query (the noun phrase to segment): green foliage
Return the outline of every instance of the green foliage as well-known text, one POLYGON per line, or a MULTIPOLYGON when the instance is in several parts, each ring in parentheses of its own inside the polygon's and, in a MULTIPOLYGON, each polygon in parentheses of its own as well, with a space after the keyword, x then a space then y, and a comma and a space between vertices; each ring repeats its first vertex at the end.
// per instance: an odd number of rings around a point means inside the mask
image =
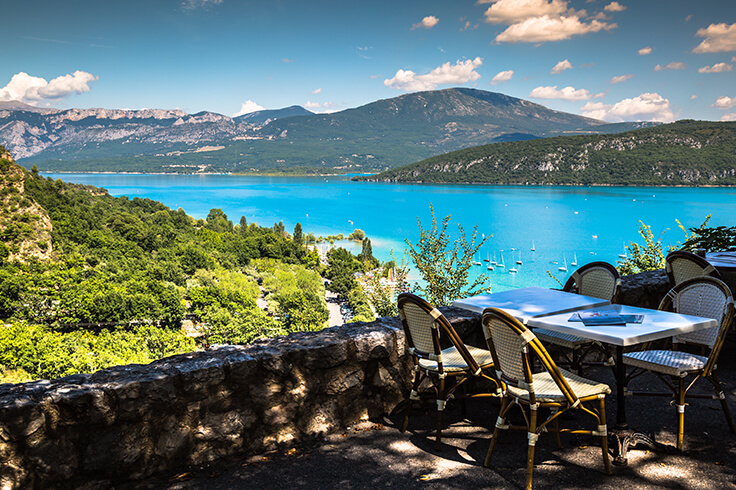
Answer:
POLYGON ((164 329, 147 325, 137 327, 132 330, 103 330, 98 333, 79 331, 64 333, 55 332, 45 327, 19 322, 0 329, 0 364, 5 372, 12 370, 16 376, 25 372, 31 379, 51 379, 77 373, 90 373, 103 368, 117 365, 133 363, 147 363, 160 358, 193 350, 195 342, 179 331, 164 329))
POLYGON ((371 308, 368 297, 365 294, 360 287, 356 287, 349 292, 348 297, 348 304, 353 312, 353 316, 350 322, 369 322, 375 320, 375 316, 371 308))
POLYGON ((732 171, 736 166, 736 122, 680 121, 675 123, 645 128, 613 135, 591 135, 563 136, 525 141, 504 142, 472 147, 433 157, 369 177, 357 177, 353 180, 421 182, 472 183, 534 185, 546 184, 551 185, 736 185, 736 176, 732 171))
POLYGON ((359 229, 355 229, 348 237, 348 240, 362 241, 365 237, 365 233, 364 231, 359 229))
POLYGON ((348 251, 341 247, 329 249, 328 256, 328 268, 325 273, 325 277, 331 280, 327 287, 331 291, 335 293, 342 299, 346 299, 350 291, 357 287, 357 283, 355 280, 355 272, 362 270, 362 263, 358 260, 348 251))
POLYGON ((365 293, 378 317, 389 316, 398 316, 398 310, 394 298, 393 290, 390 285, 381 283, 381 276, 376 274, 368 280, 365 293))
POLYGON ((665 267, 665 259, 668 252, 676 248, 675 246, 665 247, 662 243, 662 236, 668 230, 664 230, 656 240, 655 239, 650 227, 640 221, 638 232, 644 241, 644 246, 632 241, 627 247, 627 258, 618 262, 617 268, 622 275, 628 275, 653 270, 661 269, 665 267))
POLYGON ((292 239, 295 243, 299 245, 303 245, 304 240, 302 228, 301 224, 297 222, 295 226, 293 235, 292 239))
POLYGON ((483 238, 475 244, 478 237, 477 225, 474 227, 470 242, 466 240, 464 229, 458 224, 459 234, 450 249, 451 237, 447 230, 451 216, 446 216, 439 227, 434 213, 433 204, 429 204, 432 217, 432 227, 425 231, 418 216, 417 220, 420 236, 416 245, 406 238, 408 252, 417 270, 425 281, 425 285, 417 285, 416 290, 435 306, 450 305, 455 299, 476 295, 484 290, 487 278, 483 273, 469 285, 469 274, 475 254, 490 236, 483 238))
POLYGON ((690 250, 698 248, 702 248, 708 251, 732 251, 736 250, 736 227, 727 227, 723 226, 713 227, 706 227, 711 215, 708 215, 703 223, 697 228, 690 228, 691 235, 687 236, 682 248, 685 250, 690 250))

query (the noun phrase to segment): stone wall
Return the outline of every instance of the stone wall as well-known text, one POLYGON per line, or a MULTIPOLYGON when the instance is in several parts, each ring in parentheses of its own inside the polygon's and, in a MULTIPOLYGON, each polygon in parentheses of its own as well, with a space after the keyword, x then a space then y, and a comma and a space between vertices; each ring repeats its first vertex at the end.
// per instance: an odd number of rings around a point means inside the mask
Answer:
MULTIPOLYGON (((230 346, 166 358, 148 365, 131 365, 106 369, 90 375, 75 375, 55 380, 0 386, 0 488, 70 488, 91 480, 117 480, 143 477, 159 471, 206 463, 228 455, 256 452, 294 443, 339 430, 357 421, 391 412, 402 399, 411 382, 411 359, 406 353, 403 331, 397 318, 383 318, 371 323, 343 325, 314 333, 298 333, 245 346, 230 346)), ((668 289, 663 271, 624 277, 622 303, 655 308, 668 289)), ((467 344, 484 346, 479 315, 455 308, 441 309, 467 344)))
MULTIPOLYGON (((143 477, 162 470, 205 463, 232 454, 261 451, 339 430, 360 420, 390 412, 402 399, 411 382, 411 361, 405 350, 403 331, 397 318, 384 318, 368 324, 350 324, 313 333, 298 333, 245 346, 230 346, 166 358, 148 365, 133 365, 111 368, 89 375, 76 375, 54 380, 0 386, 0 489, 73 487, 90 480, 116 480, 143 477)), ((478 315, 450 308, 444 310, 462 336, 478 338, 478 315)))

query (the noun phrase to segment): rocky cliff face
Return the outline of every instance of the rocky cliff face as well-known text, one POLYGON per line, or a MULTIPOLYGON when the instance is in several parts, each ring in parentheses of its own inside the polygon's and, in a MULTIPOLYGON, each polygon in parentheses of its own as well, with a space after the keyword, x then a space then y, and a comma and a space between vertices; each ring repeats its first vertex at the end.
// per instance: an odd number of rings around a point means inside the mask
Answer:
POLYGON ((62 155, 76 151, 88 145, 117 141, 123 144, 149 144, 155 147, 173 143, 193 144, 202 141, 215 141, 253 134, 258 125, 243 121, 238 121, 223 115, 207 112, 191 115, 181 110, 168 110, 150 109, 142 110, 74 109, 44 113, 34 112, 22 107, 15 110, 0 110, 0 142, 18 158, 27 158, 45 151, 62 155))

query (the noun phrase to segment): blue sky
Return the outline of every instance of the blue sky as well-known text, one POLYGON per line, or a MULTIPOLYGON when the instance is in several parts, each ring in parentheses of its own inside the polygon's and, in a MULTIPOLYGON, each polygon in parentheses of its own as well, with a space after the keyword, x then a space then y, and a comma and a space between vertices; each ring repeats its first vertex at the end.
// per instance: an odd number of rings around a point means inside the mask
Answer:
POLYGON ((57 1, 17 0, 5 3, 0 38, 3 53, 0 71, 0 100, 21 100, 32 105, 62 108, 180 108, 191 113, 206 110, 231 116, 248 110, 302 105, 317 113, 341 110, 414 91, 463 86, 504 93, 561 110, 612 121, 696 119, 736 120, 736 0, 711 1, 657 0, 484 0, 338 1, 158 0, 114 2, 95 0, 57 1))

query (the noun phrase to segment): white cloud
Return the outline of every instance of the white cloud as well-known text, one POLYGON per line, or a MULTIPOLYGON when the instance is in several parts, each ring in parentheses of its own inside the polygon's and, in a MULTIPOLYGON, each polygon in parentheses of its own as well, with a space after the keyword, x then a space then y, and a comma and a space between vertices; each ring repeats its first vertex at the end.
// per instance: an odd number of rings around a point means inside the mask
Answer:
POLYGON ((698 99, 698 96, 696 95, 691 95, 690 100, 694 100, 698 99))
POLYGON ((629 74, 625 74, 627 75, 616 76, 611 79, 610 82, 612 84, 620 83, 625 81, 633 77, 635 75, 629 74))
POLYGON ((617 24, 610 24, 596 20, 589 23, 581 22, 579 17, 573 16, 561 16, 557 17, 544 16, 527 19, 522 22, 513 24, 495 38, 496 42, 515 43, 519 42, 540 43, 550 41, 559 41, 569 39, 573 36, 617 28, 617 24))
POLYGON ((576 89, 570 86, 557 90, 557 86, 541 86, 534 89, 530 92, 529 97, 541 99, 552 99, 575 100, 586 100, 591 98, 589 91, 585 89, 576 89))
POLYGON ((494 85, 502 83, 511 80, 514 74, 514 70, 508 70, 506 71, 502 71, 494 76, 490 83, 494 85))
POLYGON ((455 85, 477 80, 482 76, 475 71, 482 63, 482 58, 476 57, 474 60, 458 61, 453 65, 449 62, 447 62, 424 75, 418 75, 414 72, 410 70, 398 70, 393 78, 384 80, 384 85, 398 90, 413 91, 433 90, 439 85, 451 84, 455 85))
POLYGON ((295 60, 294 59, 284 58, 283 57, 281 61, 285 63, 291 63, 295 60))
POLYGON ((318 88, 314 90, 310 93, 312 94, 316 94, 315 95, 320 93, 322 92, 322 88, 318 88))
POLYGON ((720 96, 716 101, 712 106, 712 107, 720 109, 728 109, 732 107, 736 106, 736 97, 720 96))
POLYGON ((657 64, 654 69, 655 71, 672 70, 683 70, 687 68, 686 64, 682 62, 672 62, 664 66, 660 66, 662 65, 657 64))
POLYGON ((608 19, 604 16, 595 16, 586 23, 580 19, 589 16, 585 10, 577 11, 568 7, 568 0, 478 0, 478 4, 493 4, 484 12, 485 22, 493 24, 506 24, 510 26, 495 38, 496 42, 514 43, 519 42, 527 42, 536 43, 565 40, 575 35, 580 35, 599 31, 604 29, 609 30, 618 26, 602 21, 608 19))
POLYGON ((90 83, 98 79, 98 77, 89 73, 77 70, 72 74, 60 76, 47 82, 44 78, 31 76, 24 72, 20 72, 13 76, 8 84, 0 90, 0 100, 16 100, 26 103, 61 99, 75 93, 79 94, 90 91, 90 83))
POLYGON ((733 70, 733 65, 728 64, 723 62, 712 65, 712 67, 705 66, 698 69, 698 73, 715 73, 731 71, 733 70))
POLYGON ((240 110, 231 117, 236 117, 258 111, 265 110, 265 108, 259 105, 252 100, 248 100, 242 104, 240 110))
POLYGON ((736 113, 727 113, 729 114, 725 114, 721 117, 720 121, 736 121, 736 113))
POLYGON ((648 46, 638 50, 638 54, 642 56, 644 56, 649 54, 654 50, 650 47, 648 46))
POLYGON ((552 74, 558 74, 568 69, 572 69, 573 67, 571 63, 566 59, 563 61, 561 61, 556 64, 550 72, 552 74))
POLYGON ((626 10, 627 7, 621 5, 617 2, 615 1, 604 7, 604 11, 609 12, 620 12, 626 10))
POLYGON ((484 14, 486 23, 499 24, 514 24, 532 18, 546 16, 558 16, 566 13, 568 9, 566 0, 552 0, 549 2, 546 0, 479 0, 477 4, 485 4, 492 3, 491 7, 488 8, 484 14))
POLYGON ((736 23, 729 25, 722 23, 709 25, 707 28, 700 28, 695 35, 706 38, 693 50, 694 53, 714 53, 721 52, 736 51, 736 23))
POLYGON ((214 5, 218 5, 223 3, 223 0, 183 0, 180 4, 183 10, 190 12, 201 8, 206 9, 214 5))
POLYGON ((656 93, 643 93, 636 97, 624 99, 614 104, 604 104, 600 102, 588 102, 581 109, 583 116, 605 120, 611 122, 619 122, 635 120, 639 121, 644 120, 668 122, 674 121, 675 116, 671 109, 669 100, 656 93))
POLYGON ((439 21, 438 17, 432 16, 426 16, 418 23, 412 25, 412 30, 419 28, 430 29, 436 25, 439 21))
POLYGON ((332 113, 336 111, 337 104, 333 102, 329 102, 321 103, 308 101, 302 105, 304 108, 312 110, 313 112, 322 113, 332 113))

